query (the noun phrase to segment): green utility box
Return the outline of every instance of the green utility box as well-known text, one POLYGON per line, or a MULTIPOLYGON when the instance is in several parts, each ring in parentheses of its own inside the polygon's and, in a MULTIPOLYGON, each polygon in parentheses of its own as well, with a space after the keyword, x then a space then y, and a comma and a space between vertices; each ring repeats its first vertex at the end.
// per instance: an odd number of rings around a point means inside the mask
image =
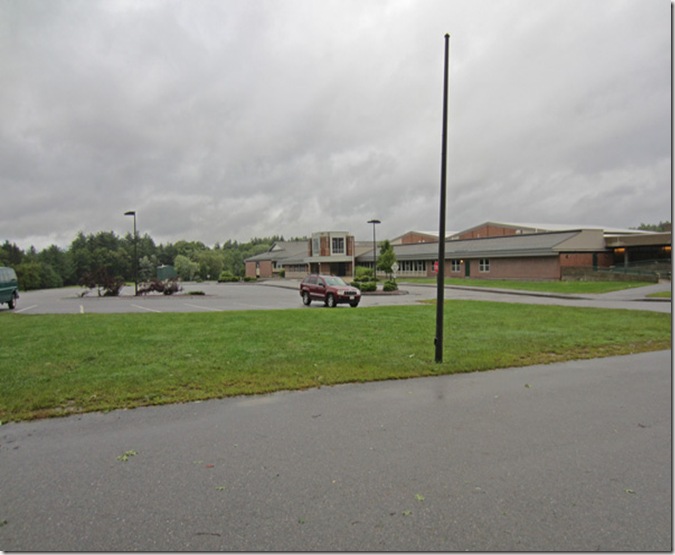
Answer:
POLYGON ((172 279, 177 277, 177 273, 174 266, 168 265, 157 266, 157 279, 162 281, 172 279))

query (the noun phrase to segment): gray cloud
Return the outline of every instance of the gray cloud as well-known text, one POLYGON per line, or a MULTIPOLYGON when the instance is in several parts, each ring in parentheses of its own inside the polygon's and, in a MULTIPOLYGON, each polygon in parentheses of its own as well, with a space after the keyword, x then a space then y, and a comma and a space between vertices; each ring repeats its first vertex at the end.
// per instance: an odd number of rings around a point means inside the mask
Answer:
POLYGON ((129 230, 123 211, 137 209, 140 229, 159 241, 200 240, 208 244, 274 234, 292 236, 330 229, 350 230, 359 238, 369 238, 368 218, 377 217, 384 221, 377 233, 392 237, 411 229, 437 229, 440 178, 443 35, 451 32, 448 229, 461 229, 488 219, 629 226, 671 218, 670 164, 670 3, 657 0, 538 0, 314 1, 307 0, 147 1, 6 0, 0 7, 0 168, 0 191, 12 201, 0 203, 0 239, 41 248, 55 241, 65 247, 78 231, 129 230))

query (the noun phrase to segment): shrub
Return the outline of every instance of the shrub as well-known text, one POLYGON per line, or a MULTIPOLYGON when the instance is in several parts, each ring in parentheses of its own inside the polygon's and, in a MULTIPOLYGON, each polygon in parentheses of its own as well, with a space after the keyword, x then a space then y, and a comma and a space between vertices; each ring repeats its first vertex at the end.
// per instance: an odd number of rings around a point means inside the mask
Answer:
POLYGON ((172 295, 172 294, 182 290, 182 288, 178 282, 178 278, 172 278, 165 280, 161 280, 157 278, 154 278, 148 282, 140 284, 138 291, 138 295, 144 295, 151 292, 157 292, 166 295, 172 295))
POLYGON ((98 296, 119 296, 121 289, 125 284, 125 280, 120 276, 113 277, 108 272, 106 268, 100 268, 97 270, 86 274, 80 279, 80 284, 91 289, 97 288, 98 292, 98 296))
POLYGON ((369 292, 376 291, 377 287, 377 286, 376 282, 372 281, 356 282, 356 281, 351 284, 358 288, 363 292, 369 292))
POLYGON ((218 281, 219 283, 224 282, 238 282, 240 278, 227 271, 222 271, 219 276, 218 281))
POLYGON ((243 279, 244 282, 248 282, 255 281, 258 279, 255 277, 245 276, 243 279))
POLYGON ((355 271, 355 276, 354 280, 361 282, 369 281, 373 280, 373 269, 361 266, 356 266, 355 271))
POLYGON ((390 291, 394 291, 398 290, 398 286, 396 282, 393 280, 388 280, 384 282, 383 287, 383 291, 389 292, 390 291))

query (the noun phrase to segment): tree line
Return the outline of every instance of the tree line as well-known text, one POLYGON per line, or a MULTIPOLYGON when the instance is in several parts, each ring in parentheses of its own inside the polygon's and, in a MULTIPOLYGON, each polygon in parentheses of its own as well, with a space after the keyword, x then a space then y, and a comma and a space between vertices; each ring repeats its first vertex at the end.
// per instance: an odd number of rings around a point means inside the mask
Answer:
POLYGON ((136 246, 138 254, 138 278, 141 283, 155 278, 157 266, 173 265, 182 280, 216 280, 223 271, 243 278, 245 271, 245 259, 268 250, 274 242, 283 241, 283 237, 277 235, 261 238, 254 238, 245 243, 230 240, 210 247, 199 241, 181 241, 157 245, 148 234, 138 237, 135 246, 133 234, 129 233, 121 237, 109 230, 86 235, 81 231, 66 249, 52 245, 38 252, 33 246, 27 252, 6 240, 0 247, 0 266, 9 266, 15 269, 21 290, 52 288, 74 285, 88 286, 92 283, 120 279, 127 281, 134 281, 134 254, 136 246))
POLYGON ((661 221, 657 224, 649 224, 641 223, 636 229, 640 230, 658 232, 663 232, 672 231, 672 225, 670 221, 661 221))

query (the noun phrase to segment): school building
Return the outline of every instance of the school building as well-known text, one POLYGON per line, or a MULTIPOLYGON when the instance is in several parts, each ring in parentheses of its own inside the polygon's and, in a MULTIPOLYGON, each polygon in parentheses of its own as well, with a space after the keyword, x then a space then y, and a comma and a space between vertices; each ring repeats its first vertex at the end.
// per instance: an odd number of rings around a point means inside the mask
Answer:
MULTIPOLYGON (((601 227, 552 224, 531 224, 488 221, 462 231, 447 233, 445 245, 444 276, 489 279, 561 280, 606 271, 616 273, 646 272, 658 277, 670 277, 672 232, 655 232, 601 227)), ((277 242, 269 251, 245 260, 246 275, 252 277, 273 277, 282 271, 287 278, 299 278, 311 273, 324 273, 352 277, 356 266, 373 267, 374 257, 372 241, 356 241, 347 231, 314 233, 309 241, 277 242)), ((435 277, 438 266, 438 234, 433 232, 410 231, 391 240, 398 264, 397 277, 435 277)))

